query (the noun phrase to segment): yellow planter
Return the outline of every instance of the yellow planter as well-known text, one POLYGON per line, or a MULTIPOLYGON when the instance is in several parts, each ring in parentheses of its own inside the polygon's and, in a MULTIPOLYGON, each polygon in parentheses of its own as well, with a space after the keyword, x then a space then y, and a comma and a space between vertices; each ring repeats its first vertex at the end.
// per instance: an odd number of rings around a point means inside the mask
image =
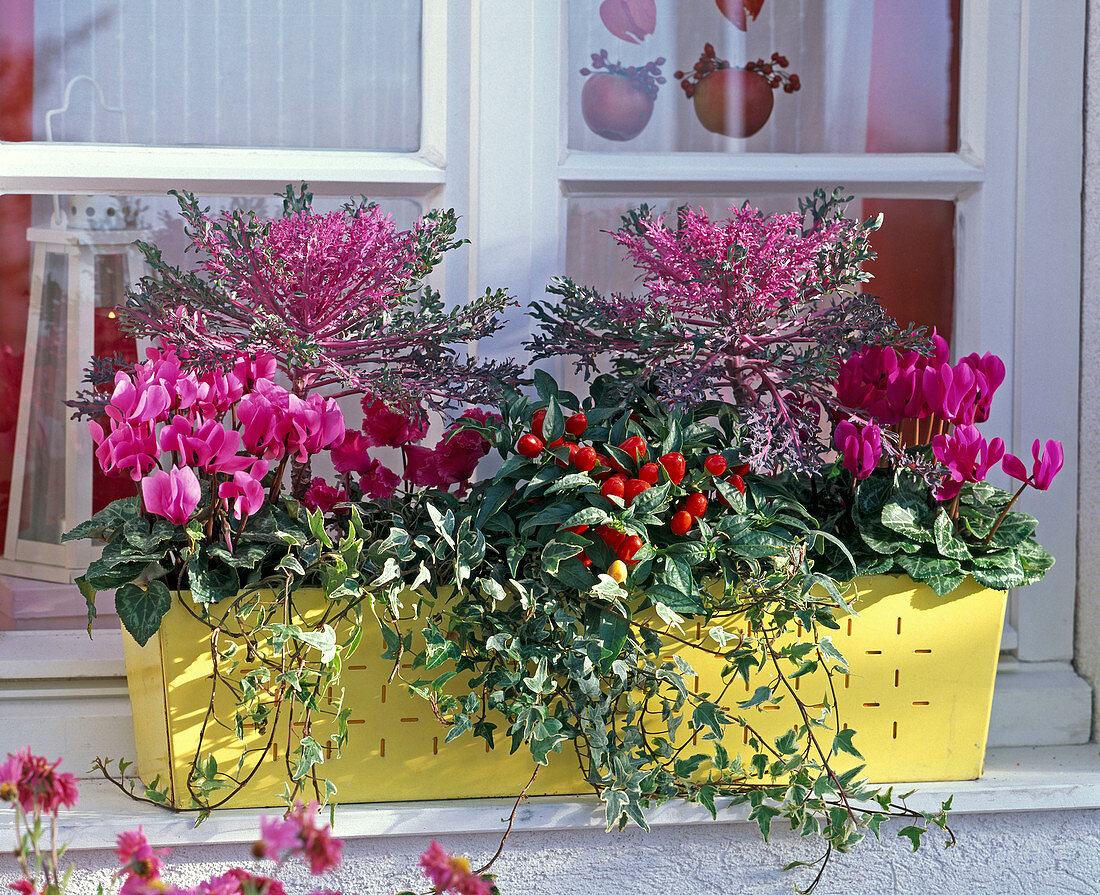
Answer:
MULTIPOLYGON (((868 777, 879 782, 973 779, 981 775, 1006 595, 985 590, 970 580, 946 599, 900 575, 857 580, 859 618, 842 617, 832 639, 851 664, 851 673, 835 677, 839 721, 858 730, 856 744, 865 755, 868 777)), ((321 774, 337 784, 339 802, 370 802, 516 795, 528 781, 532 767, 525 750, 508 756, 509 739, 500 726, 494 751, 467 735, 444 745, 446 732, 424 700, 409 694, 400 681, 387 683, 393 666, 379 658, 384 646, 372 621, 356 653, 343 668, 344 702, 352 709, 348 739, 339 759, 326 760, 321 774)), ((187 804, 187 779, 209 705, 213 670, 207 628, 176 602, 159 631, 143 648, 126 636, 126 661, 138 752, 138 772, 146 783, 158 775, 176 804, 187 804)), ((202 753, 213 752, 221 770, 234 770, 243 748, 254 748, 243 771, 259 765, 247 788, 226 804, 235 807, 276 805, 287 773, 284 735, 263 755, 259 733, 246 729, 243 745, 231 730, 207 723, 202 753)), ((531 794, 570 794, 588 791, 569 750, 541 771, 531 794)), ((788 699, 781 707, 748 709, 751 724, 767 738, 781 735, 798 718, 788 699)), ((698 651, 669 640, 669 655, 681 650, 699 676, 697 691, 720 692, 720 659, 701 663, 698 651)), ((825 695, 821 675, 799 678, 799 696, 812 704, 825 695)), ((732 709, 766 679, 737 683, 726 694, 722 706, 732 709)), ((744 749, 745 731, 732 727, 725 743, 731 754, 744 749)), ((233 719, 233 702, 224 691, 214 704, 219 717, 233 719)), ((331 727, 315 722, 313 735, 322 744, 331 727)), ((688 633, 705 638, 702 627, 688 633)), ((334 709, 340 694, 331 694, 334 709)))

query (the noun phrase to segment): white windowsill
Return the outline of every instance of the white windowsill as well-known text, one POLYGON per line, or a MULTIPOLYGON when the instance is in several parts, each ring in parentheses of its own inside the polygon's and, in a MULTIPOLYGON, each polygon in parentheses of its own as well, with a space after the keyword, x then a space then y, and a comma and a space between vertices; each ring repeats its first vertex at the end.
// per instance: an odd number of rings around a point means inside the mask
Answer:
MULTIPOLYGON (((985 774, 981 780, 905 785, 898 790, 916 789, 908 804, 917 808, 935 808, 952 794, 955 814, 974 814, 1100 808, 1100 747, 1091 745, 993 749, 988 753, 985 774)), ((277 809, 220 810, 196 829, 193 815, 178 815, 131 801, 105 782, 83 781, 79 806, 61 817, 60 838, 80 850, 113 848, 117 834, 141 825, 154 845, 223 844, 251 842, 257 837, 259 815, 276 813, 277 809)), ((336 832, 343 838, 414 836, 502 832, 513 801, 490 799, 350 805, 337 807, 336 832)), ((517 831, 603 830, 603 808, 594 797, 542 797, 530 799, 516 814, 517 831)), ((669 803, 649 813, 653 826, 713 823, 706 811, 695 806, 669 803)), ((746 811, 729 810, 719 814, 719 822, 743 822, 746 811)))

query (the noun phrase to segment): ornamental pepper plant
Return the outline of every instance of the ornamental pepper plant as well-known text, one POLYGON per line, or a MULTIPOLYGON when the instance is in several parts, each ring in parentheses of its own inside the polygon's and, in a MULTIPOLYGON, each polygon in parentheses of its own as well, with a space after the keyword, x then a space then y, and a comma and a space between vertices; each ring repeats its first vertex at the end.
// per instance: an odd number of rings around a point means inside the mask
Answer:
POLYGON ((730 805, 746 805, 766 838, 776 817, 807 835, 821 835, 832 849, 846 850, 889 817, 906 820, 905 835, 918 839, 929 826, 946 829, 946 811, 920 812, 860 779, 854 730, 842 728, 829 695, 832 676, 847 673, 847 662, 827 636, 846 607, 841 582, 817 570, 821 542, 831 540, 804 506, 771 477, 753 471, 745 429, 732 406, 714 402, 670 409, 651 396, 621 405, 614 377, 597 378, 584 402, 536 371, 537 399, 517 395, 502 406, 499 425, 468 423, 490 439, 505 461, 494 476, 477 484, 449 530, 455 533, 457 591, 441 591, 423 604, 425 648, 414 655, 411 685, 428 699, 451 739, 470 734, 496 746, 530 751, 535 775, 548 762, 573 764, 604 803, 608 830, 633 822, 647 829, 646 809, 676 797, 701 804, 714 814, 730 805), (795 705, 798 720, 780 736, 761 727, 762 708, 795 705), (714 690, 694 686, 693 661, 721 659, 723 671, 714 690), (737 695, 750 680, 753 688, 746 699, 737 695))

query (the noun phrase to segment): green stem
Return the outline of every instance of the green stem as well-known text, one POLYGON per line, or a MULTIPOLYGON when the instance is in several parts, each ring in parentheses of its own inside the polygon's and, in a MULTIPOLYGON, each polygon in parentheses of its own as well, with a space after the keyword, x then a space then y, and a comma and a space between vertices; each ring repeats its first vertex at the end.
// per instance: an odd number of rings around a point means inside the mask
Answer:
POLYGON ((989 533, 983 541, 983 546, 987 546, 1009 512, 1024 491, 1028 486, 1029 483, 1025 481, 1020 487, 998 517, 989 533))

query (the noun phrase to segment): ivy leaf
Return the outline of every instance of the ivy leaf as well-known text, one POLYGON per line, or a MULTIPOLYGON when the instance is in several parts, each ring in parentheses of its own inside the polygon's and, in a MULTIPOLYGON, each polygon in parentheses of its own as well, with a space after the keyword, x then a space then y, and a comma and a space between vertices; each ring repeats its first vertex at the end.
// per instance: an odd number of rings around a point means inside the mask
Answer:
POLYGON ((759 686, 755 691, 751 697, 747 700, 738 704, 740 708, 751 708, 771 700, 773 695, 771 688, 767 686, 759 686))
POLYGON ((919 827, 911 825, 898 830, 897 836, 908 838, 912 844, 914 852, 918 851, 921 843, 921 838, 926 831, 919 827))
POLYGON ((299 780, 308 774, 314 765, 323 763, 324 759, 322 747, 313 737, 307 736, 302 738, 296 751, 298 755, 298 761, 292 773, 292 779, 299 780))
POLYGON ((780 809, 770 805, 762 804, 753 808, 749 815, 749 820, 756 820, 759 826, 764 842, 767 843, 769 837, 771 820, 780 814, 780 809))
POLYGON ((135 584, 126 584, 116 590, 115 597, 116 611, 123 625, 133 638, 140 646, 144 646, 159 628, 163 617, 171 609, 172 597, 168 588, 161 580, 152 580, 145 589, 135 584))
POLYGON ((852 739, 856 732, 852 727, 844 730, 839 731, 834 737, 831 754, 839 754, 842 752, 849 754, 859 759, 865 758, 852 743, 852 739))

